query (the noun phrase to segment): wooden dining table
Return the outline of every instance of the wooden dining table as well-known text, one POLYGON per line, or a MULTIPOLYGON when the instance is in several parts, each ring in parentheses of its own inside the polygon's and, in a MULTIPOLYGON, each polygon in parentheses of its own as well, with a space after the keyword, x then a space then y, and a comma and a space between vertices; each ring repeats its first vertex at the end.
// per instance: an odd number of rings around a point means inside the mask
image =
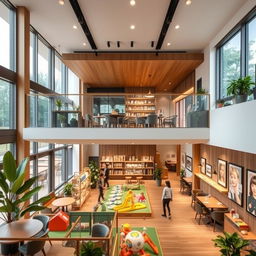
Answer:
POLYGON ((204 206, 212 211, 214 210, 212 209, 228 209, 228 207, 216 199, 215 197, 211 196, 196 196, 197 200, 201 202, 204 206))
POLYGON ((191 177, 184 177, 183 180, 187 183, 192 184, 193 178, 191 177))
POLYGON ((62 210, 65 211, 65 206, 66 208, 66 212, 67 210, 67 206, 72 205, 75 201, 75 199, 71 197, 60 197, 62 198, 55 199, 52 203, 53 206, 58 207, 62 207, 62 210))

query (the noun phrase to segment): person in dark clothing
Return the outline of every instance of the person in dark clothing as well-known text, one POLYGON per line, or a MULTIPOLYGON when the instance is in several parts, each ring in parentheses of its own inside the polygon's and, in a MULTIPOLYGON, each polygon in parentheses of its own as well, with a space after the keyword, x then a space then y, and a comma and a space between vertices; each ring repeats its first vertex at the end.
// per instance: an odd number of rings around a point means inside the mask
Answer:
POLYGON ((102 172, 99 177, 98 184, 99 195, 98 198, 98 203, 100 203, 102 198, 102 200, 105 200, 104 197, 103 189, 104 191, 103 184, 103 178, 104 176, 102 172))
POLYGON ((107 184, 107 188, 109 188, 109 181, 108 183, 109 177, 109 173, 110 171, 108 167, 110 165, 106 163, 105 166, 103 173, 104 175, 104 188, 107 184))

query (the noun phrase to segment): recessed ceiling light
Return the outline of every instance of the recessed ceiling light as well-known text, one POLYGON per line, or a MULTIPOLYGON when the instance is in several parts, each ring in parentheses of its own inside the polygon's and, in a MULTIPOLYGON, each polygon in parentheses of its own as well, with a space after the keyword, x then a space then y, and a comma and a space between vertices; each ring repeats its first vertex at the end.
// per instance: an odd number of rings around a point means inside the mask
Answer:
POLYGON ((175 28, 175 29, 179 29, 180 27, 180 25, 176 25, 175 28))
POLYGON ((130 0, 130 4, 131 6, 135 6, 136 5, 136 1, 134 0, 130 0))
POLYGON ((186 5, 191 5, 192 1, 191 0, 187 0, 186 3, 186 5))
POLYGON ((132 30, 136 29, 135 28, 135 25, 131 25, 130 28, 132 30))
POLYGON ((86 43, 84 41, 83 46, 86 46, 86 43))
POLYGON ((65 4, 64 0, 59 0, 59 2, 58 0, 59 4, 63 6, 65 4))
POLYGON ((168 41, 167 46, 170 46, 172 44, 169 42, 168 41))
POLYGON ((77 26, 75 25, 72 26, 74 27, 72 28, 77 29, 77 26))

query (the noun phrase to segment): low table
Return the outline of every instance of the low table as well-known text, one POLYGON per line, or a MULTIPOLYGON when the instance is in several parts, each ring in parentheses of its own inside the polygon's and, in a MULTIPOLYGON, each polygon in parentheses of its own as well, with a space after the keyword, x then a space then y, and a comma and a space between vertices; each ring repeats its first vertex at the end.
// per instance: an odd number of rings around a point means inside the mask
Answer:
POLYGON ((62 210, 65 211, 65 207, 66 207, 66 211, 67 211, 67 207, 70 205, 72 205, 75 201, 75 199, 71 197, 62 197, 64 198, 59 198, 53 201, 52 204, 53 206, 58 207, 62 207, 62 210))

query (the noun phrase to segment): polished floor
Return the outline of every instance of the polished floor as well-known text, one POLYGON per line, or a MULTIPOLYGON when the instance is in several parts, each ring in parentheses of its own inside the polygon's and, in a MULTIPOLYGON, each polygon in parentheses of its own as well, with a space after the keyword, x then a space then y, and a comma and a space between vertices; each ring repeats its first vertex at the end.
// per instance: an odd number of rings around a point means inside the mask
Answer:
MULTIPOLYGON (((186 194, 179 193, 179 179, 175 173, 171 173, 169 177, 171 181, 173 189, 174 199, 171 203, 172 215, 172 219, 168 219, 161 217, 162 212, 161 199, 161 195, 163 187, 157 187, 154 181, 146 181, 146 185, 150 199, 153 212, 152 218, 140 219, 120 219, 118 224, 125 223, 129 223, 134 226, 153 226, 157 228, 158 233, 162 247, 163 253, 166 256, 219 256, 220 254, 213 244, 212 239, 216 237, 220 232, 213 232, 212 226, 203 224, 198 225, 198 221, 194 220, 195 213, 193 209, 190 205, 191 201, 191 197, 186 194)), ((56 255, 72 255, 72 251, 68 248, 67 251, 58 244, 50 247, 48 242, 46 248, 47 255, 51 256, 56 255)), ((92 190, 91 196, 85 204, 82 210, 87 211, 92 211, 94 205, 97 199, 97 190, 92 190)), ((111 181, 112 184, 120 184, 124 181, 111 181)))

